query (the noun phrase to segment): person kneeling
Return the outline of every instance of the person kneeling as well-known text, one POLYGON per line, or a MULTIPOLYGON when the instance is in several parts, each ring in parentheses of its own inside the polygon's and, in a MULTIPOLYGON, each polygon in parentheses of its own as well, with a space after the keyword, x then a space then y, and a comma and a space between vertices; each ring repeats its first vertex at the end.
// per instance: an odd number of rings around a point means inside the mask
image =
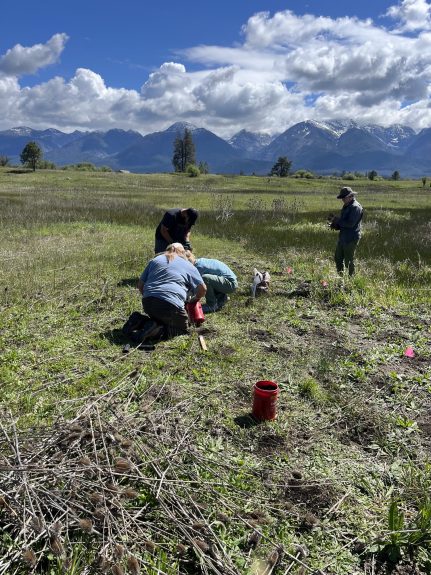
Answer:
POLYGON ((211 313, 219 310, 225 305, 229 298, 228 295, 234 292, 238 286, 237 278, 233 271, 224 263, 217 259, 203 258, 196 259, 192 253, 187 251, 187 258, 195 265, 207 287, 206 296, 206 302, 202 307, 204 313, 211 313))
POLYGON ((170 244, 164 253, 153 258, 147 265, 139 279, 138 288, 142 295, 142 303, 145 314, 149 316, 151 321, 146 323, 144 328, 136 333, 135 340, 142 342, 148 339, 162 337, 170 338, 179 335, 186 334, 188 330, 188 316, 184 306, 189 292, 194 293, 194 300, 200 300, 205 294, 207 290, 204 281, 196 268, 187 260, 184 247, 179 243, 170 244))

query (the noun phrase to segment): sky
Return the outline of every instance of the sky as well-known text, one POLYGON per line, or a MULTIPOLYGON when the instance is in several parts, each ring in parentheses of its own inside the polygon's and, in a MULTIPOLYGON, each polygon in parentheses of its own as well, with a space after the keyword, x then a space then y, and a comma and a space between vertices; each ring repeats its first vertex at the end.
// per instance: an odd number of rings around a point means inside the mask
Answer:
POLYGON ((0 30, 0 130, 23 126, 39 129, 55 128, 62 131, 128 129, 145 134, 163 130, 178 121, 205 128, 226 139, 243 129, 275 135, 304 120, 352 119, 359 122, 385 125, 404 124, 418 131, 431 125, 431 4, 425 0, 361 0, 342 2, 338 0, 187 0, 181 3, 170 0, 44 0, 39 3, 22 0, 2 5, 0 30))

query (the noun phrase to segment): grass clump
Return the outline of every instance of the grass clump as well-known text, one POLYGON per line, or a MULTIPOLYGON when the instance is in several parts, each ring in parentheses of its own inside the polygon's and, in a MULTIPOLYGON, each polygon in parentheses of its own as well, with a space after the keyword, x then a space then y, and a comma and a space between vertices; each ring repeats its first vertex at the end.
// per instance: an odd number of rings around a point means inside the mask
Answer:
POLYGON ((308 377, 298 383, 298 387, 300 396, 312 401, 317 404, 324 404, 327 400, 327 396, 325 392, 322 388, 318 381, 312 377, 308 377))

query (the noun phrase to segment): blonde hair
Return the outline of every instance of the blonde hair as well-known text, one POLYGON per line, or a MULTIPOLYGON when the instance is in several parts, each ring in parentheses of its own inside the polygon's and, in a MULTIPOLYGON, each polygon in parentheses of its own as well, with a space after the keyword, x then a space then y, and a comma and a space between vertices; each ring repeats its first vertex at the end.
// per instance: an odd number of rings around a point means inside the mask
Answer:
POLYGON ((185 255, 187 260, 194 265, 196 261, 196 259, 193 253, 189 250, 185 250, 185 255))
POLYGON ((177 242, 168 245, 164 253, 166 256, 168 263, 172 262, 175 258, 177 256, 184 258, 182 259, 187 259, 186 256, 186 251, 184 247, 181 243, 177 242))

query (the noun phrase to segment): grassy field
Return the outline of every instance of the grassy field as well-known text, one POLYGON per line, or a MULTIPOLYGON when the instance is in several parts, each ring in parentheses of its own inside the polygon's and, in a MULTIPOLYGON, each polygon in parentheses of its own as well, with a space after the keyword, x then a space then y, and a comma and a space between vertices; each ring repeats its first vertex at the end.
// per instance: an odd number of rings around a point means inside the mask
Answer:
POLYGON ((97 573, 224 574, 317 573, 334 574, 431 573, 431 458, 431 190, 418 181, 310 180, 239 177, 63 172, 17 173, 0 169, 0 524, 2 528, 0 573, 97 573), (209 351, 200 349, 196 327, 189 335, 158 343, 152 354, 133 348, 126 355, 121 327, 131 312, 141 307, 136 280, 153 254, 154 229, 166 208, 195 206, 201 214, 192 236, 195 255, 223 259, 238 275, 240 288, 223 311, 207 317, 202 331, 209 351), (358 249, 358 272, 354 279, 336 277, 332 258, 337 236, 326 226, 327 214, 339 212, 341 202, 335 198, 341 185, 352 185, 365 209, 363 238, 358 249), (257 425, 250 417, 254 383, 262 378, 279 382, 278 420, 257 425), (272 273, 270 294, 251 300, 250 287, 254 267, 272 273), (403 355, 408 345, 414 349, 414 358, 403 355), (296 288, 307 280, 307 294, 296 288))

